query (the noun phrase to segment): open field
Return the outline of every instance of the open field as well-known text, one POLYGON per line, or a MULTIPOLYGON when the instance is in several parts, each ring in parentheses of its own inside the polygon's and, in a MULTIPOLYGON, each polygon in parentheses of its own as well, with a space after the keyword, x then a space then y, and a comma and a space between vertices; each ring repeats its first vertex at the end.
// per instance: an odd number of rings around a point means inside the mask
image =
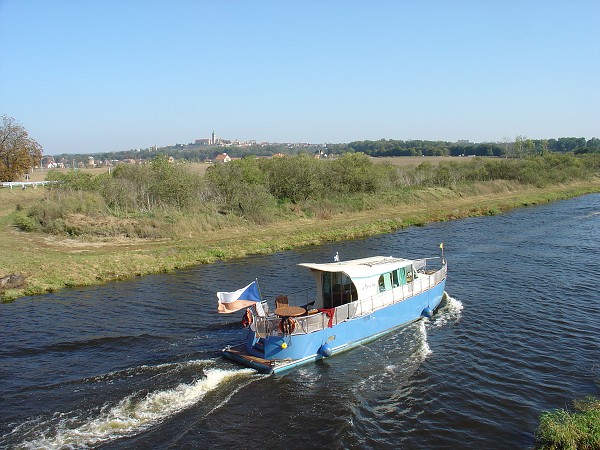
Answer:
MULTIPOLYGON (((433 156, 422 156, 418 157, 402 156, 397 157, 387 157, 373 158, 374 162, 391 164, 395 166, 410 168, 415 167, 424 162, 429 162, 435 166, 442 162, 450 161, 457 162, 469 162, 471 158, 467 157, 433 156)), ((45 181, 49 169, 35 169, 30 176, 30 181, 45 181)), ((207 163, 190 163, 191 169, 202 176, 211 165, 207 163)), ((83 172, 90 173, 95 176, 108 171, 106 167, 100 168, 89 168, 77 169, 83 172)), ((65 173, 73 169, 53 169, 65 173)), ((24 177, 17 181, 25 181, 24 177)))
MULTIPOLYGON (((41 181, 45 181, 49 170, 45 169, 38 168, 33 171, 30 175, 30 181, 35 182, 41 181)), ((98 175, 107 172, 108 170, 105 166, 100 168, 90 168, 76 169, 83 172, 90 173, 93 175, 98 175)), ((59 172, 66 173, 73 169, 67 168, 65 169, 51 169, 59 172)), ((24 177, 16 181, 25 181, 24 177)))
POLYGON ((397 166, 407 168, 413 168, 425 162, 429 162, 434 166, 436 166, 442 162, 448 162, 450 161, 460 163, 470 162, 471 157, 436 156, 417 156, 413 157, 409 156, 399 156, 395 157, 381 157, 373 158, 374 162, 388 163, 397 166))
POLYGON ((592 192, 600 192, 600 182, 595 179, 590 181, 548 186, 542 189, 501 181, 477 184, 464 189, 430 188, 418 192, 409 204, 352 213, 339 214, 326 219, 309 218, 271 223, 267 225, 232 225, 226 231, 191 232, 184 237, 151 240, 122 238, 110 238, 88 241, 45 234, 18 231, 13 224, 14 212, 44 196, 45 189, 15 190, 0 190, 0 253, 2 257, 0 277, 20 272, 27 278, 27 284, 24 288, 8 290, 2 295, 5 301, 21 296, 54 291, 66 287, 101 283, 107 281, 172 270, 222 259, 242 257, 251 254, 265 254, 296 247, 387 232, 407 226, 474 216, 497 214, 516 207, 538 204, 592 192))

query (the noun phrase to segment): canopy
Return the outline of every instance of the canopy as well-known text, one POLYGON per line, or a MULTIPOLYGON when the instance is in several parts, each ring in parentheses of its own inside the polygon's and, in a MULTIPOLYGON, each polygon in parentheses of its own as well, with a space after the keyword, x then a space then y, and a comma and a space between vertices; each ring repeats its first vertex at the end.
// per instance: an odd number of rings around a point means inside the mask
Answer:
POLYGON ((298 266, 306 267, 313 270, 324 272, 344 272, 352 279, 369 277, 393 271, 398 268, 408 267, 412 265, 413 261, 408 259, 379 256, 367 258, 322 264, 310 263, 302 263, 298 266))

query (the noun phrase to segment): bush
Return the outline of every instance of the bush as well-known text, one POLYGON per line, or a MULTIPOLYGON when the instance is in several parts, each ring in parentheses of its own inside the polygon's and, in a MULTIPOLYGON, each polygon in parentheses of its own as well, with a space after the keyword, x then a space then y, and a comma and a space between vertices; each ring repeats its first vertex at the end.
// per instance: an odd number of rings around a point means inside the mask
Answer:
POLYGON ((34 218, 22 213, 20 213, 15 216, 14 223, 16 227, 23 231, 32 232, 36 231, 40 231, 40 224, 34 218))
POLYGON ((99 190, 106 200, 107 204, 117 212, 128 214, 132 212, 146 211, 158 208, 173 208, 184 209, 189 207, 195 203, 199 197, 202 185, 200 177, 191 171, 184 165, 169 163, 167 156, 159 155, 148 165, 119 165, 108 178, 99 178, 99 190))
POLYGON ((324 191, 329 184, 330 177, 323 171, 323 161, 315 159, 306 155, 299 155, 294 157, 283 156, 284 157, 261 160, 260 167, 264 173, 267 190, 274 197, 279 200, 288 200, 293 203, 297 203, 308 200, 310 198, 317 198, 323 195, 324 191))
POLYGON ((271 220, 275 214, 276 200, 268 191, 266 183, 267 176, 262 170, 255 158, 247 158, 215 166, 206 172, 207 190, 206 194, 209 200, 219 205, 221 213, 232 213, 256 223, 265 223, 271 220))
POLYGON ((70 191, 93 191, 97 189, 97 185, 94 178, 90 173, 78 171, 61 172, 54 170, 49 170, 45 180, 57 182, 54 184, 50 185, 50 188, 55 190, 70 191))
POLYGON ((338 159, 331 161, 330 166, 328 169, 331 179, 330 183, 333 190, 340 193, 375 193, 392 187, 398 181, 398 174, 395 168, 387 164, 374 164, 370 158, 364 154, 360 153, 347 153, 338 159))
POLYGON ((65 225, 65 221, 71 214, 77 214, 94 217, 103 216, 107 214, 107 207, 101 195, 94 192, 73 191, 69 193, 61 192, 51 192, 41 201, 31 206, 25 218, 22 214, 17 215, 16 225, 23 229, 28 229, 28 231, 42 231, 54 234, 62 234, 69 233, 65 225))

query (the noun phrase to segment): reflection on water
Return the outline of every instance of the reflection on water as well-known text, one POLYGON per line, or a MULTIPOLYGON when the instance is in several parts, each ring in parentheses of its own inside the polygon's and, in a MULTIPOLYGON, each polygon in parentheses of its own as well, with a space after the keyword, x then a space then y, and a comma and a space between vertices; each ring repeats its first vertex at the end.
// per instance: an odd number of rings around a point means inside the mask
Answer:
POLYGON ((375 237, 255 257, 154 276, 35 297, 0 306, 0 447, 15 448, 147 448, 262 447, 311 448, 452 448, 531 447, 540 411, 564 406, 587 394, 600 395, 598 385, 600 353, 600 305, 596 291, 599 262, 600 195, 590 195, 571 200, 517 211, 505 215, 430 225, 375 237), (329 262, 338 251, 343 260, 377 254, 410 257, 436 256, 442 241, 449 261, 448 298, 431 320, 420 321, 355 349, 280 376, 262 377, 222 359, 219 352, 225 345, 241 341, 240 316, 216 314, 216 292, 241 287, 258 277, 263 295, 271 300, 280 293, 299 290, 313 283, 311 273, 295 266, 301 262, 329 262))

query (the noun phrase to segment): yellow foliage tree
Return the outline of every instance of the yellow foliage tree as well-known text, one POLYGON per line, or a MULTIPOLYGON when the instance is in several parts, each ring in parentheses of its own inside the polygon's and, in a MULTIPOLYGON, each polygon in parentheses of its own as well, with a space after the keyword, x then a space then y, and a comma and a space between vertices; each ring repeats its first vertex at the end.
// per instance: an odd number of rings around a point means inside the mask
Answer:
POLYGON ((0 182, 9 181, 14 181, 40 163, 42 155, 42 147, 33 139, 29 137, 28 133, 23 126, 18 123, 11 117, 4 115, 0 119, 0 182))

